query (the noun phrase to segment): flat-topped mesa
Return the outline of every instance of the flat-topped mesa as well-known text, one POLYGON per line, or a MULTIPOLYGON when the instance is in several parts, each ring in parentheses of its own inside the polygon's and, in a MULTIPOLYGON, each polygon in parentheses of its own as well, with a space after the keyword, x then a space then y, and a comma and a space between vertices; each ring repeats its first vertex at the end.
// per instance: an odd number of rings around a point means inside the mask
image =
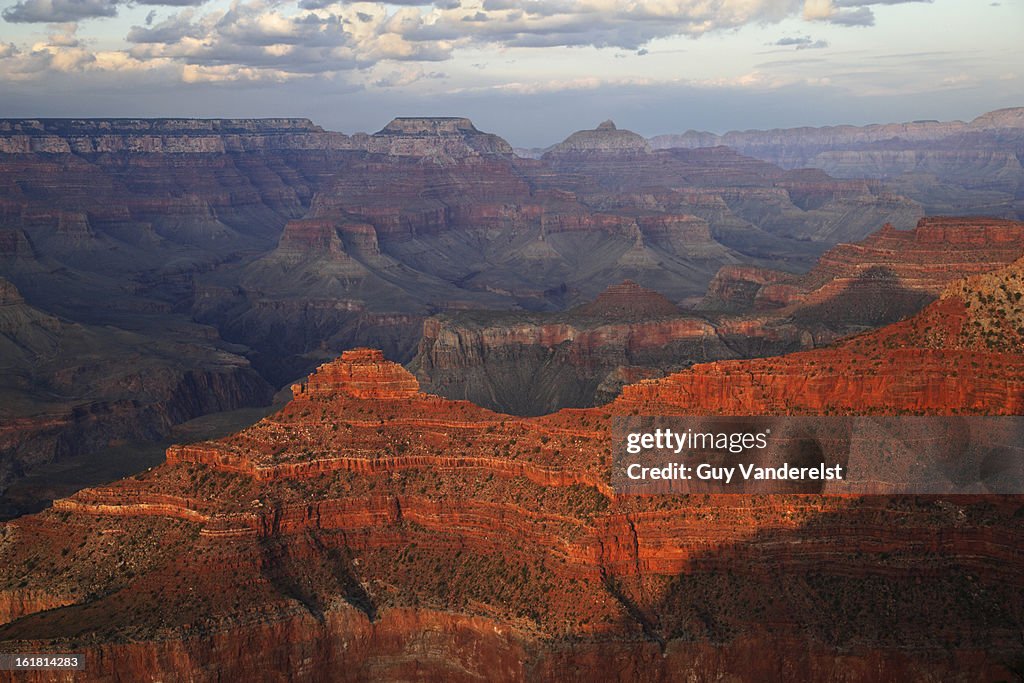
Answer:
POLYGON ((468 118, 462 117, 396 117, 380 131, 376 135, 446 135, 477 134, 481 133, 468 118))
POLYGON ((0 154, 86 154, 109 153, 152 154, 217 154, 243 152, 263 152, 273 150, 358 150, 365 135, 359 140, 340 133, 327 131, 307 119, 293 118, 246 119, 0 119, 0 154))
POLYGON ((479 131, 467 117, 397 117, 367 140, 367 151, 398 156, 427 157, 457 159, 473 156, 490 155, 513 155, 513 149, 508 142, 496 135, 479 131))
POLYGON ((553 146, 544 154, 544 158, 583 154, 648 154, 651 150, 650 145, 646 139, 632 131, 617 129, 614 123, 610 120, 602 123, 594 130, 581 130, 572 134, 562 142, 553 146))
POLYGON ((415 397, 419 392, 419 385, 415 377, 399 364, 385 360, 383 352, 375 349, 359 348, 343 352, 340 358, 322 365, 303 383, 292 385, 294 400, 305 400, 342 394, 359 399, 402 399, 415 397))
POLYGON ((27 135, 59 135, 138 134, 143 133, 165 135, 175 135, 195 133, 241 133, 254 134, 310 132, 325 132, 321 127, 304 118, 215 119, 160 118, 156 119, 134 118, 93 119, 50 118, 46 119, 0 119, 0 133, 15 133, 27 135))
POLYGON ((344 253, 344 246, 337 230, 336 221, 328 219, 315 219, 305 218, 293 220, 287 223, 279 240, 278 251, 301 253, 310 252, 335 255, 344 253))
POLYGON ((645 288, 629 279, 619 284, 611 285, 592 302, 579 307, 577 311, 584 315, 611 318, 649 318, 679 315, 680 309, 668 299, 658 292, 645 288))

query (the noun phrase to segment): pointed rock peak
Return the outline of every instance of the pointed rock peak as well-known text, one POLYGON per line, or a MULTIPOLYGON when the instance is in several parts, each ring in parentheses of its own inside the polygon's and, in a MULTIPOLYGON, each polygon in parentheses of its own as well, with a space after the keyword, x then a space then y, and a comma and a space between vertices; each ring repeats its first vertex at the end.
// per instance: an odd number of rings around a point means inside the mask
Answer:
POLYGON ((605 121, 598 125, 597 130, 617 130, 615 123, 610 119, 605 121))
POLYGON ((419 386, 415 377, 399 364, 385 360, 383 352, 376 349, 358 348, 343 352, 340 358, 320 366, 303 384, 292 385, 294 400, 304 400, 342 395, 365 400, 376 399, 380 400, 412 398, 418 394, 419 386))
POLYGON ((678 315, 681 309, 659 292, 646 288, 631 280, 626 280, 621 283, 610 286, 592 302, 577 309, 583 314, 603 317, 637 319, 678 315))

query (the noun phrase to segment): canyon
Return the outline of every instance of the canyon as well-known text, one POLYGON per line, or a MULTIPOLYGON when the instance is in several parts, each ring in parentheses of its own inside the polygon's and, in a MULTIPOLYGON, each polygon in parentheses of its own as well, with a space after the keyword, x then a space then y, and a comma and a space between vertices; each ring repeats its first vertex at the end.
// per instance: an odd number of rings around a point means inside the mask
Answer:
MULTIPOLYGON (((1024 290, 1024 258, 998 269, 950 282, 919 314, 824 348, 764 359, 719 361, 628 386, 607 406, 524 419, 423 393, 413 375, 375 349, 349 350, 292 387, 293 399, 282 410, 227 438, 169 448, 165 464, 110 485, 81 491, 47 510, 0 526, 0 642, 6 651, 82 651, 88 659, 88 681, 143 676, 172 681, 287 676, 297 679, 591 680, 596 672, 611 680, 741 677, 828 679, 851 675, 975 680, 1012 679, 1023 661, 1020 496, 869 496, 617 495, 609 486, 611 419, 628 414, 854 414, 1015 415, 1024 410, 1024 325, 1018 303, 1024 290)), ((621 289, 601 303, 614 306, 621 289)))
POLYGON ((304 119, 0 119, 0 277, 19 293, 3 336, 13 349, 0 388, 12 398, 5 405, 0 490, 41 463, 92 452, 126 440, 162 438, 174 424, 211 411, 266 405, 271 394, 346 348, 368 344, 405 363, 415 357, 426 319, 438 313, 468 310, 539 312, 571 309, 626 279, 659 290, 673 301, 698 300, 723 264, 806 270, 836 239, 861 237, 886 221, 907 228, 921 216, 920 206, 873 181, 836 180, 818 171, 788 171, 725 149, 658 151, 610 122, 572 137, 547 159, 518 158, 508 143, 459 117, 396 118, 375 134, 332 133, 304 119), (155 368, 143 378, 132 372, 142 355, 155 368), (87 389, 101 366, 114 378, 87 389), (146 399, 124 398, 143 382, 146 399), (184 398, 192 389, 205 394, 202 400, 184 398))
POLYGON ((529 157, 462 117, 397 117, 374 134, 331 132, 305 119, 0 119, 0 512, 15 517, 0 523, 0 652, 84 652, 84 672, 0 672, 0 680, 446 680, 1013 680, 1024 673, 1024 568, 1021 496, 833 496, 813 487, 801 495, 628 495, 611 487, 613 423, 635 415, 1024 415, 1024 236, 1017 171, 1019 114, 1007 109, 964 123, 647 139, 607 121, 529 157), (122 457, 124 448, 181 436, 160 458, 103 471, 119 473, 8 500, 7 493, 65 463, 122 457))
POLYGON ((45 313, 27 304, 14 285, 0 277, 0 370, 4 379, 0 386, 0 492, 26 472, 49 461, 83 455, 117 443, 155 440, 167 435, 174 425, 211 412, 229 411, 249 405, 269 403, 274 391, 241 356, 230 352, 211 330, 194 325, 164 328, 159 339, 129 330, 75 323, 45 313))
POLYGON ((703 299, 691 308, 681 308, 662 295, 629 282, 611 287, 593 302, 558 313, 514 313, 450 312, 427 319, 416 357, 407 365, 430 392, 514 414, 537 415, 563 408, 601 405, 615 397, 623 385, 662 376, 700 362, 770 356, 829 345, 841 338, 905 319, 938 297, 951 282, 1009 264, 1024 256, 1024 223, 999 219, 946 217, 922 219, 913 230, 901 231, 887 225, 861 242, 837 245, 822 255, 815 266, 803 275, 744 265, 726 265, 714 276, 703 299))

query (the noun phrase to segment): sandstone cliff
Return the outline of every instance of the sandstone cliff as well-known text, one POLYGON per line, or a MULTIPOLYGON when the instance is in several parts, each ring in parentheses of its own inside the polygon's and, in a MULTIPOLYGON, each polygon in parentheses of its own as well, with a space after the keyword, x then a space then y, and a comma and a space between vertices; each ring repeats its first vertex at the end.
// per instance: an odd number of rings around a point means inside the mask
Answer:
POLYGON ((1024 223, 980 217, 931 217, 921 219, 913 230, 900 231, 887 224, 860 243, 840 244, 823 254, 814 268, 803 276, 737 265, 723 268, 711 282, 702 309, 739 310, 802 309, 800 315, 807 317, 817 314, 821 319, 858 317, 857 305, 866 307, 859 314, 865 324, 892 322, 920 309, 923 302, 938 295, 953 281, 999 268, 1012 262, 1024 255, 1024 223), (877 304, 886 304, 888 312, 866 310, 877 304), (843 303, 841 312, 834 303, 843 303))
POLYGON ((754 316, 729 321, 684 311, 659 293, 628 281, 609 288, 590 303, 556 314, 488 314, 468 312, 433 316, 425 321, 418 351, 409 366, 428 390, 450 398, 466 399, 483 406, 520 415, 538 415, 566 407, 596 406, 612 399, 624 384, 678 370, 697 362, 750 355, 770 355, 799 349, 813 343, 809 332, 785 320, 754 316))

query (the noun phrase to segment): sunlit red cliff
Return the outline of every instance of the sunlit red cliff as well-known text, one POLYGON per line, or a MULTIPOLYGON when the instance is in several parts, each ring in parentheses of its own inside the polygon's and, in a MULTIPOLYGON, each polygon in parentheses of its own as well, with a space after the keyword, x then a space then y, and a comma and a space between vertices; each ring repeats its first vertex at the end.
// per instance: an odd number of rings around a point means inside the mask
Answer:
POLYGON ((845 676, 999 679, 1019 671, 1022 604, 1020 501, 1013 497, 922 498, 789 496, 616 497, 608 488, 610 417, 626 412, 902 412, 985 414, 1020 414, 1024 365, 1016 316, 1004 307, 1021 292, 1020 261, 1003 270, 952 285, 918 317, 823 349, 772 359, 702 365, 662 380, 627 387, 622 398, 604 408, 564 411, 542 418, 516 418, 420 393, 413 376, 370 349, 347 352, 294 388, 295 398, 283 410, 230 438, 171 449, 165 465, 130 479, 56 502, 52 510, 5 525, 2 542, 5 622, 0 634, 6 649, 70 648, 87 651, 95 679, 158 673, 169 680, 292 676, 316 680, 327 666, 341 679, 390 678, 533 680, 676 680, 678 676, 833 679, 845 676))

